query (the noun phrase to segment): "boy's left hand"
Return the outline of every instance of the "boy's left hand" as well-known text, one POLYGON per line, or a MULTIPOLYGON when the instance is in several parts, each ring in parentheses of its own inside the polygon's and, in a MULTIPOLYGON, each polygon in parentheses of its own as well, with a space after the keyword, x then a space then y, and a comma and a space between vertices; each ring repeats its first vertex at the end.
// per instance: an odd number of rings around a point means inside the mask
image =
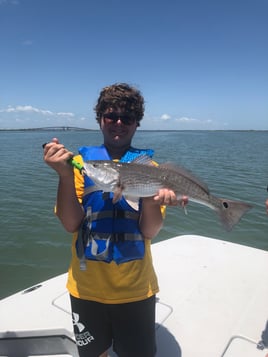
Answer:
POLYGON ((188 204, 188 200, 189 201, 187 196, 182 196, 179 200, 174 192, 174 191, 167 189, 160 189, 157 195, 155 197, 154 195, 154 200, 161 205, 173 206, 177 206, 179 205, 183 207, 184 207, 188 204))

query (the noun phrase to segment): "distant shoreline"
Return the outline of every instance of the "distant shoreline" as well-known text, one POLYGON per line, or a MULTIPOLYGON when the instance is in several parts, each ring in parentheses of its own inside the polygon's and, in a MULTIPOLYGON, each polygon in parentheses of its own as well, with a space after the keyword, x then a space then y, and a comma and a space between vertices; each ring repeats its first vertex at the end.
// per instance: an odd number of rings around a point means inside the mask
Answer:
MULTIPOLYGON (((90 129, 86 128, 74 127, 63 126, 61 127, 49 127, 27 128, 0 128, 0 132, 8 132, 12 131, 13 132, 17 131, 21 132, 32 131, 36 132, 45 131, 43 132, 50 131, 99 131, 99 129, 90 129)), ((216 130, 210 129, 203 130, 197 129, 187 129, 189 130, 178 129, 174 130, 170 129, 167 130, 163 129, 138 129, 138 131, 147 132, 153 131, 155 132, 159 131, 160 132, 190 132, 197 131, 202 132, 200 131, 221 132, 267 132, 268 130, 248 129, 249 130, 239 129, 233 129, 225 130, 221 129, 216 130)))
POLYGON ((0 129, 0 131, 94 131, 95 129, 82 128, 76 127, 70 127, 64 126, 62 127, 47 127, 29 128, 19 128, 21 129, 16 128, 0 129))

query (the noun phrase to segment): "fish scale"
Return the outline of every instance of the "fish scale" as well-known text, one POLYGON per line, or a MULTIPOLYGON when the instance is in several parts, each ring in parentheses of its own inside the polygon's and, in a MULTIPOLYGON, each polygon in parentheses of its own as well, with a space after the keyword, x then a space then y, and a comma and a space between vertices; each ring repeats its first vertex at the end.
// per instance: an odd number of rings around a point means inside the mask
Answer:
POLYGON ((173 190, 176 194, 178 198, 187 195, 198 200, 201 198, 209 203, 209 191, 206 185, 202 183, 195 178, 187 172, 187 178, 182 173, 184 169, 165 164, 157 166, 147 166, 134 163, 129 164, 123 164, 119 166, 119 173, 120 181, 124 187, 125 194, 129 194, 130 190, 137 194, 137 191, 141 197, 152 196, 156 194, 160 188, 165 188, 173 190), (135 175, 132 173, 134 172, 138 173, 135 175))

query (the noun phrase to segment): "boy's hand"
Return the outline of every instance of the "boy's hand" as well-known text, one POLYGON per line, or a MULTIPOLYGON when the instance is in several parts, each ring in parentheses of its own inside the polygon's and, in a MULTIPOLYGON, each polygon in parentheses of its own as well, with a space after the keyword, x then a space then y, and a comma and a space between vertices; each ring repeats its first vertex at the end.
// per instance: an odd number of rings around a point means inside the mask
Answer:
POLYGON ((72 158, 74 154, 65 148, 63 144, 60 144, 58 139, 57 138, 53 138, 51 142, 48 143, 43 145, 44 149, 44 161, 52 168, 61 176, 69 176, 73 174, 73 170, 72 166, 68 163, 68 160, 72 158))

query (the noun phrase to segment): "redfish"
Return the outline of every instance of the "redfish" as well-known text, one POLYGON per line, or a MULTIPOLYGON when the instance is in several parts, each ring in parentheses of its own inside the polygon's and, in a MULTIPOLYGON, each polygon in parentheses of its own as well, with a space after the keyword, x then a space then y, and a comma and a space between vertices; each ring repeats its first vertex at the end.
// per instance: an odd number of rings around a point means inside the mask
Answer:
POLYGON ((139 198, 153 196, 157 194, 160 189, 164 188, 172 190, 175 192, 178 199, 188 195, 189 200, 211 208, 217 213, 222 224, 227 231, 231 231, 234 225, 238 223, 241 218, 246 212, 252 208, 252 205, 243 202, 220 198, 211 194, 208 187, 190 172, 184 168, 170 163, 160 164, 159 166, 153 165, 151 159, 143 156, 131 162, 127 163, 99 160, 86 161, 83 167, 85 174, 91 178, 99 189, 105 192, 114 192, 114 203, 123 195, 139 198))

